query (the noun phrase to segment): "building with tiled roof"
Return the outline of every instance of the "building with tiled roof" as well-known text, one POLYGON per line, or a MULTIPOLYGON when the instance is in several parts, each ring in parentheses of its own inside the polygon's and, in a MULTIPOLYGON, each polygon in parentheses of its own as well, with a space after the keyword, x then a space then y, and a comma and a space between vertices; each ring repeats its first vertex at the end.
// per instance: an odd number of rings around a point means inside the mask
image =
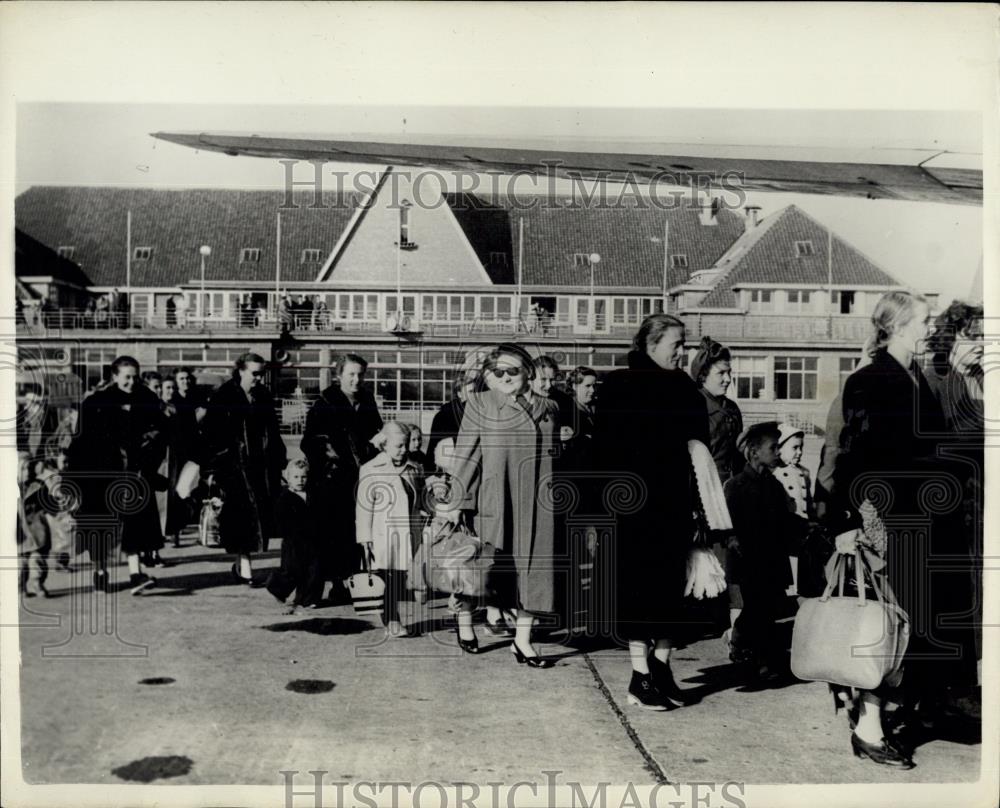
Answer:
POLYGON ((94 294, 128 290, 128 313, 99 325, 84 312, 63 311, 54 328, 23 324, 18 343, 34 345, 33 356, 60 356, 87 387, 99 382, 115 354, 126 350, 144 365, 166 371, 184 364, 209 374, 225 374, 237 355, 249 349, 276 358, 270 383, 279 397, 314 395, 330 382, 330 367, 336 354, 352 350, 370 359, 369 379, 387 414, 418 410, 422 419, 449 397, 451 379, 469 357, 503 339, 522 339, 534 353, 549 353, 564 367, 586 364, 601 372, 624 365, 632 336, 645 316, 664 307, 684 320, 690 352, 705 334, 725 342, 734 352, 734 396, 747 419, 781 417, 821 428, 830 401, 855 363, 870 328, 869 308, 899 281, 834 233, 829 256, 827 227, 793 205, 758 221, 752 208, 746 216, 718 204, 668 209, 639 203, 584 205, 580 200, 542 196, 505 199, 413 189, 406 175, 386 172, 368 194, 321 194, 298 187, 293 197, 269 191, 33 187, 16 199, 17 230, 49 252, 72 256, 94 294), (313 310, 298 308, 293 347, 280 341, 276 305, 283 292, 314 301, 313 310), (202 295, 200 246, 210 246, 202 295))
POLYGON ((735 241, 718 260, 713 269, 717 271, 710 290, 697 304, 704 308, 747 308, 742 291, 762 287, 809 289, 849 289, 900 287, 899 281, 877 265, 861 252, 795 205, 789 205, 766 218, 735 241))

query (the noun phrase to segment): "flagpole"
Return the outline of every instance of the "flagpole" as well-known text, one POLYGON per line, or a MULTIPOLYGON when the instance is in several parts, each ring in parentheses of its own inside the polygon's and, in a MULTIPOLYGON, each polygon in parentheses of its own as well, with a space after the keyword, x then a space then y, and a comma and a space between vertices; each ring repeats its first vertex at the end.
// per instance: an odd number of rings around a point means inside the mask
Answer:
POLYGON ((281 227, 280 210, 276 215, 276 265, 275 288, 276 296, 275 301, 276 311, 280 301, 280 286, 281 264, 281 227))
POLYGON ((666 219, 664 225, 664 246, 663 269, 662 307, 662 312, 667 313, 667 288, 668 280, 669 250, 668 246, 669 238, 669 220, 666 219))
POLYGON ((521 320, 522 296, 523 268, 523 249, 524 245, 523 240, 524 224, 523 217, 519 217, 519 237, 518 260, 517 295, 516 296, 516 322, 518 331, 521 320))
POLYGON ((131 247, 131 212, 130 208, 127 212, 126 254, 126 301, 128 308, 127 315, 130 322, 131 308, 131 256, 132 252, 131 247))

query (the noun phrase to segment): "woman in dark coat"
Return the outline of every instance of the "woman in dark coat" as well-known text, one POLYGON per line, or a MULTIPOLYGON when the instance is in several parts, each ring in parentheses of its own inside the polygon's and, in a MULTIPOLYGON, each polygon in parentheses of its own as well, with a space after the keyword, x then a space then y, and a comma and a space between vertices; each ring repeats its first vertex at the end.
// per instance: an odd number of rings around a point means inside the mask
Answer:
POLYGON ((602 383, 595 425, 595 456, 607 480, 603 504, 616 519, 614 545, 616 549, 617 637, 628 641, 633 670, 629 691, 629 702, 655 710, 669 709, 686 700, 670 674, 669 659, 673 638, 682 620, 687 557, 695 531, 691 485, 692 468, 687 443, 690 439, 708 443, 708 425, 705 400, 689 376, 679 369, 684 343, 684 325, 679 319, 662 313, 646 317, 634 339, 628 368, 612 372, 602 383))
POLYGON ((97 568, 94 574, 94 588, 108 591, 107 556, 115 543, 110 531, 116 531, 121 550, 128 558, 131 588, 134 595, 155 584, 155 580, 142 572, 139 555, 159 550, 164 545, 154 493, 167 483, 157 472, 164 455, 164 422, 159 399, 144 385, 137 383, 139 364, 132 357, 120 356, 111 365, 112 383, 98 390, 82 402, 80 416, 80 434, 70 447, 70 467, 79 481, 82 497, 80 513, 81 520, 107 520, 108 530, 95 529, 87 530, 85 540, 92 562, 97 568))
MULTIPOLYGON (((931 707, 937 691, 975 676, 975 656, 971 649, 971 632, 961 627, 940 626, 938 621, 961 622, 967 593, 959 577, 939 571, 931 575, 932 559, 963 553, 962 482, 969 474, 968 466, 938 456, 938 445, 946 430, 943 413, 914 357, 918 344, 926 338, 930 321, 928 303, 922 298, 902 291, 884 294, 871 317, 875 330, 871 364, 855 372, 847 380, 843 394, 844 425, 833 485, 839 507, 833 515, 837 531, 860 527, 859 508, 866 497, 876 507, 888 533, 885 574, 900 604, 910 617, 910 638, 903 669, 904 705, 931 707)), ((855 754, 883 764, 912 768, 911 752, 886 736, 881 724, 881 706, 886 693, 885 688, 861 694, 855 709, 859 719, 851 742, 855 754)), ((858 533, 839 534, 836 549, 853 554, 858 533)))
POLYGON ((200 440, 200 429, 196 411, 196 404, 191 391, 194 377, 190 368, 183 367, 174 371, 173 378, 175 390, 168 399, 169 446, 168 463, 168 476, 170 483, 168 494, 165 534, 172 539, 174 547, 179 547, 179 534, 193 519, 190 500, 182 500, 177 494, 175 489, 180 474, 185 464, 197 454, 200 440))
POLYGON ((245 353, 237 360, 232 379, 220 386, 210 400, 207 413, 202 423, 204 438, 202 477, 212 476, 223 492, 223 504, 219 519, 220 540, 226 551, 238 557, 232 568, 232 575, 238 582, 252 586, 260 585, 253 580, 250 553, 266 550, 269 538, 274 536, 273 502, 281 490, 280 480, 286 459, 286 449, 281 437, 273 397, 262 381, 265 370, 264 359, 255 353, 245 353))

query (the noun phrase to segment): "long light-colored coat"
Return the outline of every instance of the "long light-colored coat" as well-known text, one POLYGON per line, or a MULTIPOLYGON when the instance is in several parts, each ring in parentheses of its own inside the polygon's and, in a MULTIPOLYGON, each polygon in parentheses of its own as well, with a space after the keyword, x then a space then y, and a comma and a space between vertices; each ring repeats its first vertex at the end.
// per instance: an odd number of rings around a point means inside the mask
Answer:
POLYGON ((517 575, 517 594, 520 607, 530 612, 554 612, 553 563, 555 525, 552 491, 552 460, 557 447, 558 406, 554 401, 536 395, 531 398, 531 416, 512 398, 501 392, 491 390, 469 395, 454 452, 453 495, 460 507, 476 511, 476 531, 483 540, 512 555, 517 575))
POLYGON ((356 517, 356 537, 359 544, 372 543, 373 569, 405 571, 409 569, 411 560, 420 543, 422 530, 419 510, 421 505, 422 479, 420 469, 410 461, 396 467, 385 453, 381 453, 361 467, 357 492, 356 517))

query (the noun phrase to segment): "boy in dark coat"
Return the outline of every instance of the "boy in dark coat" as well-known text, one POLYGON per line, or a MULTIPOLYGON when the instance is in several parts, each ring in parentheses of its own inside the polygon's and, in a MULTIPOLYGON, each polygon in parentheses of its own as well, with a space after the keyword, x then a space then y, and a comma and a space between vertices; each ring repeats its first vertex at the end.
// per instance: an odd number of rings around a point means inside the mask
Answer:
POLYGON ((283 604, 294 590, 295 598, 287 614, 295 614, 300 607, 315 607, 322 594, 323 581, 319 565, 319 546, 320 526, 306 492, 309 465, 304 459, 294 459, 288 463, 283 475, 287 486, 279 495, 275 504, 275 520, 282 539, 280 568, 270 574, 266 586, 269 592, 283 604))
POLYGON ((743 608, 733 627, 731 659, 749 664, 753 675, 761 674, 771 679, 783 665, 783 649, 778 646, 775 623, 781 615, 786 589, 792 582, 788 556, 795 553, 808 528, 808 524, 796 516, 793 503, 771 471, 780 461, 778 446, 779 430, 777 422, 764 422, 746 429, 740 440, 747 462, 743 470, 726 482, 724 489, 734 531, 728 542, 728 551, 739 558, 742 575, 740 580, 743 599, 743 608))

